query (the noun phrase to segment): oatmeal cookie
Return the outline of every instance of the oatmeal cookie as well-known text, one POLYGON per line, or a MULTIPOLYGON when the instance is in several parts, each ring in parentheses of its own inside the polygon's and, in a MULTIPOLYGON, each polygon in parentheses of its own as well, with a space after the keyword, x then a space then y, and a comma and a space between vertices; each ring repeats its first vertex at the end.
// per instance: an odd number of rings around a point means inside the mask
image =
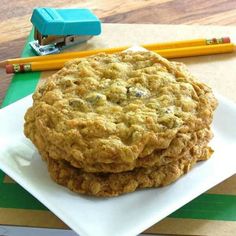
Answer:
POLYGON ((202 147, 206 146, 212 137, 212 133, 209 127, 192 133, 178 133, 172 141, 167 149, 157 150, 153 152, 149 155, 144 157, 138 157, 134 162, 128 163, 121 162, 111 163, 102 163, 96 162, 92 163, 84 161, 78 161, 71 157, 72 153, 68 153, 59 146, 56 146, 52 144, 46 145, 44 149, 39 148, 41 155, 43 159, 50 158, 57 160, 63 159, 69 162, 73 166, 82 169, 87 172, 107 172, 116 173, 131 170, 137 167, 145 167, 145 168, 164 165, 173 161, 181 158, 194 146, 202 147))
POLYGON ((25 134, 38 148, 39 152, 58 160, 66 160, 72 165, 83 168, 89 171, 111 171, 108 166, 114 166, 113 172, 132 170, 140 162, 145 164, 145 158, 168 149, 173 141, 181 143, 182 137, 208 128, 212 120, 213 112, 217 104, 210 88, 193 77, 182 64, 170 62, 157 54, 150 52, 123 52, 111 55, 101 54, 85 58, 76 59, 67 63, 64 68, 49 78, 47 82, 39 87, 33 96, 33 106, 26 112, 24 130, 25 134))
POLYGON ((64 186, 75 192, 87 195, 90 195, 102 197, 114 197, 126 193, 133 192, 138 189, 165 186, 175 181, 184 174, 187 173, 198 160, 205 160, 211 155, 212 151, 209 147, 205 147, 197 150, 192 150, 192 153, 189 153, 184 157, 180 159, 159 167, 143 168, 135 168, 134 170, 120 173, 88 173, 72 166, 67 161, 61 160, 47 159, 48 169, 53 180, 59 184, 64 186))

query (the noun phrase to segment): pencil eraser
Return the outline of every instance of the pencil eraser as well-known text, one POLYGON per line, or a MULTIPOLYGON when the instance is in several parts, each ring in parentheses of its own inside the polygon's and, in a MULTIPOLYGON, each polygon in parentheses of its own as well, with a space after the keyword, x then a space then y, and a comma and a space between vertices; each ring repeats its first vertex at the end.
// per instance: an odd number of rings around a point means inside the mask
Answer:
POLYGON ((11 74, 9 73, 14 73, 14 70, 13 65, 9 65, 11 64, 5 66, 6 72, 6 73, 11 74))
POLYGON ((231 41, 229 37, 224 37, 222 38, 223 42, 224 43, 230 43, 231 41))

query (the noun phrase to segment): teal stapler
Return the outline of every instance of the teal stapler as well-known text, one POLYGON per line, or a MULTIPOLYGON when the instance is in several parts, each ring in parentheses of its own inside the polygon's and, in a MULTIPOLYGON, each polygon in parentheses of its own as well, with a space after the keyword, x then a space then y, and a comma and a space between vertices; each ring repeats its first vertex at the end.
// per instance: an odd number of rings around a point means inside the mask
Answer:
POLYGON ((31 47, 37 55, 45 55, 57 53, 61 51, 65 47, 71 46, 75 44, 81 43, 86 41, 95 35, 99 35, 101 32, 101 23, 99 19, 88 9, 81 8, 71 9, 40 8, 36 8, 33 12, 31 19, 31 21, 34 27, 34 38, 35 40, 29 43, 31 47))

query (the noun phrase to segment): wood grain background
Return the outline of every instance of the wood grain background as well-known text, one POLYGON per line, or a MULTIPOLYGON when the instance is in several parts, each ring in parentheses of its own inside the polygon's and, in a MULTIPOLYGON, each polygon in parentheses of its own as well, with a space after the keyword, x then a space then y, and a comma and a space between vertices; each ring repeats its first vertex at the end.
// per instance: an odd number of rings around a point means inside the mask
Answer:
MULTIPOLYGON (((236 25, 236 0, 162 0, 138 0, 134 1, 128 0, 70 0, 64 1, 50 0, 0 0, 0 60, 11 58, 19 57, 20 53, 31 28, 30 18, 32 13, 32 9, 36 7, 86 7, 92 9, 97 16, 104 22, 109 23, 145 23, 168 24, 187 24, 232 25, 236 25)), ((11 76, 5 74, 4 70, 0 69, 0 105, 3 99, 11 78, 11 76)))

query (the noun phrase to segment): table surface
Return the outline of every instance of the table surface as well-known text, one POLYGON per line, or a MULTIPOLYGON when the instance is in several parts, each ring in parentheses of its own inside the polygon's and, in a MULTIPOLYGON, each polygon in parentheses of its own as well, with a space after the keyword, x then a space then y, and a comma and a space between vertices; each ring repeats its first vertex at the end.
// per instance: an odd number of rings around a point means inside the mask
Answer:
MULTIPOLYGON (((221 25, 236 25, 236 0, 216 0, 212 1, 198 0, 139 0, 135 1, 131 0, 112 0, 114 1, 102 0, 97 1, 95 0, 69 0, 65 1, 49 0, 1 0, 0 15, 0 60, 11 58, 19 57, 23 46, 32 26, 29 20, 31 16, 33 8, 41 6, 50 7, 86 7, 92 9, 97 16, 105 23, 145 23, 168 24, 188 24, 221 25)), ((0 105, 4 97, 10 81, 11 77, 10 75, 6 75, 4 70, 0 69, 0 105)))

